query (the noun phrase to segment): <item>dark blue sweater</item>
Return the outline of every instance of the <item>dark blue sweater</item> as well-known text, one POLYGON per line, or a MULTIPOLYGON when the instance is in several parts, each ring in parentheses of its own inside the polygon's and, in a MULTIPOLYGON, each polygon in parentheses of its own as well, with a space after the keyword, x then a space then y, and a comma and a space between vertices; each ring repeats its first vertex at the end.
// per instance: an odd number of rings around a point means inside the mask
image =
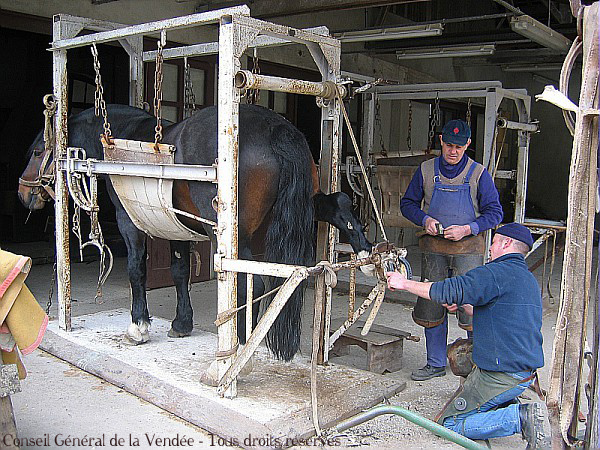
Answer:
MULTIPOLYGON (((501 222, 503 217, 503 213, 499 198, 498 192, 488 171, 484 169, 480 177, 478 184, 477 198, 479 211, 480 215, 471 226, 472 232, 475 235, 492 228, 501 222)), ((419 226, 424 226, 425 219, 427 215, 421 208, 421 204, 424 196, 423 181, 423 177, 420 165, 412 178, 406 191, 400 202, 401 213, 409 220, 419 226)), ((461 173, 467 162, 466 153, 457 165, 449 165, 441 156, 440 158, 440 170, 442 175, 451 180, 461 173)))
POLYGON ((473 361, 479 368, 490 371, 513 372, 536 369, 544 365, 541 328, 542 324, 542 307, 541 290, 535 278, 529 271, 523 255, 516 253, 508 253, 484 265, 471 270, 464 275, 433 283, 429 291, 431 299, 441 304, 470 304, 474 306, 473 325, 473 361))

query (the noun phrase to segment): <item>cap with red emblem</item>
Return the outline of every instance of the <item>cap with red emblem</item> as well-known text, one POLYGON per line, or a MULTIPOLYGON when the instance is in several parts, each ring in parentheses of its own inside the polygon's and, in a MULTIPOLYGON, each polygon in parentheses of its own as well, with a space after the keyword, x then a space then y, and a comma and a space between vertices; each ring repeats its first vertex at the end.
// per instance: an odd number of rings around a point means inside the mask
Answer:
POLYGON ((469 125, 464 121, 457 119, 447 122, 442 131, 442 138, 443 142, 457 145, 462 146, 466 145, 471 136, 471 131, 469 125))

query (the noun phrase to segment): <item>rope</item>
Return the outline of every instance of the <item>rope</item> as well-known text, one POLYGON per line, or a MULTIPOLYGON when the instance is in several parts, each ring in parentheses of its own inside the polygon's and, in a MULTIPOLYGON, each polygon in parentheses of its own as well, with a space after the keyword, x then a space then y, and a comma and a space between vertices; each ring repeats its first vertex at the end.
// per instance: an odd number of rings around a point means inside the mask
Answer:
MULTIPOLYGON (((313 322, 312 347, 311 358, 310 390, 311 396, 311 416, 317 437, 322 435, 322 431, 319 424, 318 410, 317 383, 317 364, 321 339, 321 321, 323 309, 323 296, 315 296, 315 300, 313 322)), ((324 292, 324 287, 322 284, 326 283, 327 272, 325 271, 320 275, 318 277, 316 283, 316 291, 324 292)))
POLYGON ((336 88, 336 95, 340 105, 354 148, 363 176, 364 181, 375 213, 378 225, 381 231, 382 237, 384 241, 388 241, 382 221, 372 189, 372 188, 367 176, 366 171, 358 145, 357 141, 341 96, 339 89, 336 88))

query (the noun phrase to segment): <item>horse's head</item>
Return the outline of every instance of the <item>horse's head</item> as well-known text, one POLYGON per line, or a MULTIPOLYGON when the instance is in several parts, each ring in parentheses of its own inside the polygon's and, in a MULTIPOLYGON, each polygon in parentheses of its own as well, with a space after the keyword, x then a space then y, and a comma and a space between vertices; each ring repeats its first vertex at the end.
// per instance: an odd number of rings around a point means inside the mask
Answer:
POLYGON ((25 169, 19 179, 19 184, 18 195, 20 200, 25 207, 31 210, 35 210, 42 209, 47 201, 51 199, 52 186, 54 181, 54 172, 53 149, 51 145, 47 150, 43 137, 43 132, 40 132, 28 150, 29 160, 25 169))
POLYGON ((319 191, 313 198, 315 209, 315 216, 317 220, 328 222, 339 229, 342 239, 348 242, 359 257, 363 258, 370 255, 372 250, 373 246, 367 239, 364 233, 364 228, 353 212, 352 202, 349 196, 342 192, 338 192, 327 195, 319 191))

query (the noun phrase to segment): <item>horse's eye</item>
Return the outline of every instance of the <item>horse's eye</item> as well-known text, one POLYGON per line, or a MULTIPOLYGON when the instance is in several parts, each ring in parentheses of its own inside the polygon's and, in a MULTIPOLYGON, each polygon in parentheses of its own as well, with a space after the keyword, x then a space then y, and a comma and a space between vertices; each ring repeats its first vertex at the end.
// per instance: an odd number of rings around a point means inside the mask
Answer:
POLYGON ((38 157, 42 155, 43 151, 42 149, 36 147, 34 150, 34 156, 38 157))

